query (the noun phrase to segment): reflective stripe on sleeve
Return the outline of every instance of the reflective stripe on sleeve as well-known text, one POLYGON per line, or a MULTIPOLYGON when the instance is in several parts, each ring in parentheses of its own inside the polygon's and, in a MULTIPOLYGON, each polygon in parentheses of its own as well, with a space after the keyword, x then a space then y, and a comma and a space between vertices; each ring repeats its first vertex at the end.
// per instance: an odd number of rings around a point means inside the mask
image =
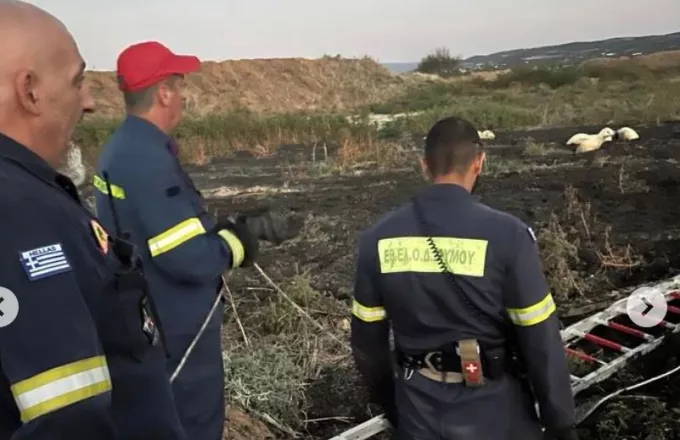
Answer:
POLYGON ((108 367, 104 356, 96 356, 53 368, 30 378, 18 382, 11 386, 11 390, 20 413, 22 422, 26 423, 36 418, 94 396, 110 391, 112 387, 108 367))
POLYGON ((199 218, 189 218, 156 236, 148 240, 149 249, 152 257, 155 257, 173 249, 194 237, 206 232, 199 218))
MULTIPOLYGON (((103 194, 108 195, 108 189, 106 183, 102 178, 97 175, 93 175, 93 186, 103 194)), ((111 188, 112 196, 119 199, 125 199, 125 191, 121 187, 111 184, 110 183, 111 188)))
POLYGON ((379 306, 373 307, 368 307, 363 305, 357 301, 353 299, 352 310, 352 314, 362 321, 367 322, 377 322, 386 319, 387 315, 386 311, 383 307, 379 306))
POLYGON ((242 264, 245 257, 245 250, 243 245, 239 238, 232 232, 225 229, 223 229, 218 232, 218 234, 226 243, 229 247, 231 251, 232 257, 232 268, 238 267, 242 264))
POLYGON ((546 320, 557 309, 552 296, 549 292, 542 300, 526 308, 508 308, 507 310, 512 321, 515 325, 524 326, 529 326, 538 324, 546 320))

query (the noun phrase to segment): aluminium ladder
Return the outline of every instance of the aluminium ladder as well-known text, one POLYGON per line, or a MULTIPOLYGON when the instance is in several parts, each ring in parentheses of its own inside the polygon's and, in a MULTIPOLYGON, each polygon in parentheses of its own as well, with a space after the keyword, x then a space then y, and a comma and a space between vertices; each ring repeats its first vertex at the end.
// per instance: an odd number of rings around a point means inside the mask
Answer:
POLYGON ((628 297, 619 300, 604 310, 588 317, 564 329, 561 333, 568 356, 578 359, 591 368, 590 372, 582 376, 571 374, 573 394, 575 395, 595 384, 604 381, 622 368, 631 360, 652 351, 660 345, 666 335, 680 331, 680 306, 673 303, 680 304, 680 276, 654 284, 641 287, 652 287, 664 295, 668 305, 665 318, 657 326, 646 328, 637 326, 628 318, 626 306, 628 297), (597 350, 598 354, 588 353, 577 346, 584 345, 597 350), (602 334, 608 332, 608 337, 602 334))

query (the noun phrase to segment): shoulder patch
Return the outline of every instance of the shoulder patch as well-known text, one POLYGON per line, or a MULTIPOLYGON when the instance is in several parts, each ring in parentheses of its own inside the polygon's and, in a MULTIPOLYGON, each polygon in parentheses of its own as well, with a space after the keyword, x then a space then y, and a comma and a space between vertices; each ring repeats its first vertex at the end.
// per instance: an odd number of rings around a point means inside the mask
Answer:
POLYGON ((61 242, 47 246, 20 252, 20 261, 30 280, 32 281, 70 271, 71 266, 62 248, 61 242))
POLYGON ((90 223, 91 230, 101 252, 105 255, 107 254, 109 249, 108 237, 107 233, 97 220, 92 219, 90 223))
POLYGON ((533 241, 536 242, 537 240, 537 238, 532 228, 531 227, 527 227, 527 230, 533 241))

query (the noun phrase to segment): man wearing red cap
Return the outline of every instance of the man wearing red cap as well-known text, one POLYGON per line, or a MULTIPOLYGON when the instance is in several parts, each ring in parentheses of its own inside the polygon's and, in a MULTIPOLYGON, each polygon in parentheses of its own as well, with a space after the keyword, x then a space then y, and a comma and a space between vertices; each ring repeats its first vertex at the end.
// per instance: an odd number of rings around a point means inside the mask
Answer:
MULTIPOLYGON (((120 54, 117 64, 118 81, 124 97, 127 117, 103 148, 94 179, 97 212, 104 226, 113 232, 119 226, 139 248, 151 295, 157 307, 169 359, 164 366, 168 379, 208 315, 221 287, 221 275, 227 270, 251 264, 258 254, 258 239, 279 242, 291 237, 286 221, 265 214, 258 216, 240 216, 234 221, 222 218, 215 221, 208 216, 201 196, 177 160, 177 147, 170 134, 182 120, 184 75, 197 71, 201 64, 195 56, 176 55, 158 41, 131 45, 120 54)), ((191 440, 221 440, 223 431, 225 410, 223 361, 220 344, 222 313, 215 313, 173 385, 175 403, 187 437, 191 440)))

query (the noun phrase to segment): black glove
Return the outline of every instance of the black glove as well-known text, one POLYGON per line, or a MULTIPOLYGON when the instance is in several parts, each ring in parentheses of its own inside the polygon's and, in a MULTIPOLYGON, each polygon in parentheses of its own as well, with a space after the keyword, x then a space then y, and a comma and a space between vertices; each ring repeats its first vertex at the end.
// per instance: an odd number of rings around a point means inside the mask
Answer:
POLYGON ((253 265, 259 254, 259 243, 257 239, 250 231, 246 224, 244 219, 238 219, 234 222, 226 221, 218 223, 215 227, 215 232, 225 229, 231 231, 240 241, 244 249, 244 259, 240 266, 241 267, 247 267, 253 265))
POLYGON ((252 235, 258 239, 270 242, 277 245, 298 235, 302 227, 303 223, 300 219, 293 216, 285 216, 268 212, 253 214, 239 214, 236 220, 244 223, 252 235))
POLYGON ((578 435, 575 427, 571 427, 565 428, 559 430, 555 430, 550 433, 547 429, 544 436, 544 440, 578 440, 578 435))

